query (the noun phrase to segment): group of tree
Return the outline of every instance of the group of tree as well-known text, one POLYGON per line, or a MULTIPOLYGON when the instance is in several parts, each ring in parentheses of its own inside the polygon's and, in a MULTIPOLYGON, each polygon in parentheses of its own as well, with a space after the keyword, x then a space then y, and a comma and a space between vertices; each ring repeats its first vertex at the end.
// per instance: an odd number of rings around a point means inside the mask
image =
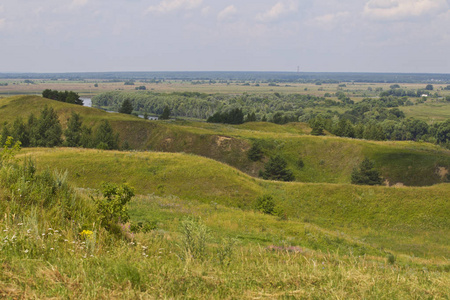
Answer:
POLYGON ((331 117, 327 118, 323 116, 318 116, 308 120, 312 130, 311 134, 316 135, 323 135, 325 130, 337 136, 370 140, 377 140, 381 141, 385 140, 400 141, 404 141, 408 140, 413 141, 426 141, 448 147, 450 146, 450 119, 443 122, 437 122, 430 125, 424 121, 412 118, 404 119, 406 118, 387 119, 380 121, 373 120, 365 123, 359 122, 355 124, 350 120, 346 118, 341 118, 336 121, 331 117))
POLYGON ((1 136, 3 137, 12 136, 16 141, 20 141, 23 147, 51 147, 62 146, 73 147, 96 148, 108 150, 115 149, 119 149, 119 139, 118 134, 114 132, 110 124, 107 120, 102 120, 98 126, 94 129, 83 124, 79 114, 73 112, 67 122, 67 128, 63 130, 57 114, 52 107, 45 106, 37 118, 34 114, 30 114, 26 122, 21 118, 17 117, 12 124, 4 123, 2 127, 1 136))
POLYGON ((253 95, 245 94, 241 95, 225 94, 211 94, 192 92, 159 93, 151 91, 111 91, 94 96, 92 99, 93 106, 118 111, 125 99, 131 100, 135 112, 141 113, 147 113, 155 115, 161 115, 166 105, 171 110, 171 114, 176 117, 186 117, 206 120, 218 112, 227 112, 238 107, 247 117, 250 117, 249 121, 262 121, 265 115, 265 121, 272 121, 274 113, 281 112, 273 119, 281 124, 287 122, 297 121, 297 117, 303 114, 303 110, 306 108, 342 106, 342 102, 310 95, 288 94, 263 94, 253 95))
POLYGON ((391 91, 397 92, 401 89, 399 85, 392 85, 389 93, 378 98, 366 98, 359 102, 355 103, 342 91, 336 92, 337 100, 309 95, 287 94, 278 93, 251 95, 247 94, 239 95, 209 94, 194 92, 161 93, 151 92, 109 92, 95 96, 93 100, 94 105, 119 110, 126 100, 131 103, 132 111, 162 115, 165 109, 170 109, 171 115, 175 116, 205 119, 211 122, 235 124, 258 121, 285 124, 289 122, 308 122, 313 129, 312 134, 321 136, 327 132, 338 136, 374 140, 421 140, 444 145, 449 145, 447 122, 431 124, 415 119, 407 119, 400 107, 414 104, 405 96, 398 96, 390 95, 391 91), (334 107, 339 107, 340 112, 330 109, 334 107))
POLYGON ((213 115, 207 119, 207 122, 214 123, 238 124, 240 124, 244 123, 244 115, 241 108, 235 108, 228 111, 222 112, 217 112, 213 115))
POLYGON ((42 92, 42 96, 45 98, 59 101, 73 104, 82 105, 83 105, 83 100, 81 100, 78 94, 72 91, 63 91, 65 92, 55 90, 47 89, 42 92))

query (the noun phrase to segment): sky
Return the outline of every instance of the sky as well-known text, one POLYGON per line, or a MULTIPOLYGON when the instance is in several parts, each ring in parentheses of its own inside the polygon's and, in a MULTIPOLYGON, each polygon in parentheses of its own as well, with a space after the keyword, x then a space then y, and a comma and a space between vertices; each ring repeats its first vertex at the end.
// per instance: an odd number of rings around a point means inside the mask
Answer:
POLYGON ((332 72, 450 73, 450 0, 232 0, 0 0, 0 72, 94 72, 117 71, 279 71, 332 72))

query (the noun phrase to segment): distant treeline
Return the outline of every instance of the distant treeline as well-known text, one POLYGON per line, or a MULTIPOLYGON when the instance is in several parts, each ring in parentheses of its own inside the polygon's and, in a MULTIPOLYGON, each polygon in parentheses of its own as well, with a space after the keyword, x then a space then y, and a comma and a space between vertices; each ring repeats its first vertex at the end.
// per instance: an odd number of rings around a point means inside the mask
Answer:
POLYGON ((132 79, 139 80, 226 80, 254 80, 272 82, 315 82, 319 81, 324 82, 368 82, 391 83, 450 83, 450 74, 385 73, 342 73, 320 72, 216 72, 212 71, 202 72, 178 72, 96 72, 74 73, 0 73, 0 79, 48 79, 55 80, 59 79, 74 80, 84 80, 95 79, 124 81, 132 79))
POLYGON ((326 130, 338 136, 371 140, 392 140, 403 141, 407 140, 416 141, 426 141, 442 145, 450 149, 450 119, 443 122, 437 122, 430 125, 424 121, 411 118, 406 118, 404 113, 398 107, 404 105, 411 105, 407 99, 397 97, 390 96, 377 99, 369 98, 355 104, 351 105, 349 110, 341 114, 336 112, 316 113, 309 115, 309 123, 312 128, 314 133, 321 134, 326 130))
POLYGON ((243 114, 255 114, 254 121, 266 119, 271 119, 274 114, 278 113, 286 116, 288 120, 295 120, 304 113, 304 108, 343 106, 346 104, 341 101, 336 101, 322 97, 318 97, 309 95, 291 94, 281 94, 277 93, 261 95, 251 95, 247 94, 241 95, 209 94, 194 92, 161 93, 149 92, 129 92, 113 91, 97 95, 92 98, 92 102, 93 106, 104 107, 117 111, 125 100, 130 100, 133 105, 133 110, 137 112, 161 115, 165 106, 170 108, 172 116, 197 118, 205 120, 217 113, 227 113, 234 109, 242 109, 243 114))
POLYGON ((8 136, 12 136, 16 142, 20 140, 22 147, 53 147, 62 146, 73 147, 96 148, 108 150, 119 149, 119 138, 118 134, 114 132, 110 124, 107 120, 103 120, 96 129, 83 125, 80 115, 74 112, 68 120, 67 130, 63 131, 58 116, 52 107, 45 106, 37 118, 34 114, 30 114, 26 122, 20 117, 16 118, 13 124, 3 123, 2 129, 0 137, 2 145, 8 136))
POLYGON ((72 104, 83 105, 83 100, 81 100, 79 95, 76 93, 72 91, 63 91, 65 92, 55 90, 47 89, 42 92, 42 96, 45 98, 59 101, 72 104))
MULTIPOLYGON (((114 110, 118 110, 124 101, 128 100, 132 102, 134 110, 146 113, 161 114, 165 106, 170 108, 173 116, 197 118, 219 123, 239 124, 248 121, 267 121, 279 124, 298 121, 309 123, 313 129, 313 134, 324 134, 324 130, 339 136, 372 140, 422 140, 450 147, 450 120, 430 125, 423 121, 414 119, 406 119, 404 112, 398 107, 414 105, 407 97, 400 97, 382 92, 380 98, 366 98, 356 104, 342 92, 336 92, 337 100, 307 95, 277 93, 252 95, 247 94, 239 95, 210 94, 188 92, 167 94, 150 92, 121 92, 115 91, 98 95, 93 98, 93 105, 107 107, 114 110)), ((426 98, 420 98, 419 102, 426 101, 426 98)), ((396 88, 391 90, 402 91, 396 88)), ((422 92, 418 90, 415 95, 422 92)))

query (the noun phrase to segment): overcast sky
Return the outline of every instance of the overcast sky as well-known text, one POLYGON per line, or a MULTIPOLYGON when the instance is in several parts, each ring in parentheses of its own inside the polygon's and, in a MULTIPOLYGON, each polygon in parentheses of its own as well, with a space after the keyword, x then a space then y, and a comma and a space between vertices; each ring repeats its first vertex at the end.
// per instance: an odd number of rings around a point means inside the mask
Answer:
POLYGON ((450 73, 450 0, 202 0, 0 0, 0 72, 77 72, 100 71, 297 71, 297 66, 304 72, 385 72, 450 73))

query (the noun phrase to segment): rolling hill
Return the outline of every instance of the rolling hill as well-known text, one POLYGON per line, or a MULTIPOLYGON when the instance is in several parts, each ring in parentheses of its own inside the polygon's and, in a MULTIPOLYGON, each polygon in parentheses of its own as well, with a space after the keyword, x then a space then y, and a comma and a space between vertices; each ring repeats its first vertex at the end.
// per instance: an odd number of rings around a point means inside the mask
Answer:
POLYGON ((3 121, 12 122, 18 116, 26 119, 31 112, 37 116, 44 105, 52 106, 57 112, 64 128, 72 111, 80 113, 84 124, 95 127, 103 119, 109 120, 114 130, 118 132, 122 143, 127 141, 131 148, 141 150, 190 153, 207 157, 223 162, 253 176, 257 176, 270 156, 280 154, 286 159, 298 182, 312 182, 349 183, 352 170, 366 157, 373 160, 388 184, 393 185, 424 186, 448 181, 448 171, 450 167, 450 151, 428 143, 404 142, 378 142, 336 137, 332 136, 318 137, 308 135, 311 129, 304 123, 291 123, 284 125, 258 122, 239 125, 226 125, 182 120, 154 121, 144 120, 134 116, 115 113, 108 113, 102 110, 63 103, 36 96, 16 96, 0 99, 0 117, 3 121), (247 158, 247 152, 254 142, 261 144, 264 154, 263 161, 253 162, 247 158), (301 158, 305 165, 299 169, 297 162, 301 158))

